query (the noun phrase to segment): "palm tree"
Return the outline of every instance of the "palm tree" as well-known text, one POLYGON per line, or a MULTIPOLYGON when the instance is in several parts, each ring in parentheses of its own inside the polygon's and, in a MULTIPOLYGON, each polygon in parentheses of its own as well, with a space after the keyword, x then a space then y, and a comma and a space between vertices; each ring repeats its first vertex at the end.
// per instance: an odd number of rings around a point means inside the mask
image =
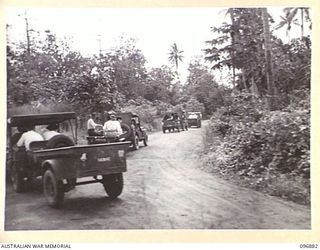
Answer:
MULTIPOLYGON (((24 14, 24 18, 26 27, 26 37, 27 45, 26 43, 27 47, 27 53, 30 54, 31 50, 30 45, 31 41, 30 43, 30 31, 34 31, 35 30, 31 30, 29 27, 29 20, 27 15, 27 11, 25 10, 24 14)), ((22 16, 22 14, 20 14, 17 16, 22 16)))
POLYGON ((274 100, 276 93, 276 89, 274 83, 274 74, 272 64, 272 57, 271 40, 271 36, 268 16, 267 8, 262 8, 261 11, 263 24, 264 38, 264 43, 265 59, 266 65, 265 63, 268 94, 269 108, 270 110, 274 110, 275 106, 274 105, 274 100))
POLYGON ((174 43, 171 47, 170 51, 169 52, 169 60, 170 62, 175 64, 176 68, 176 73, 178 70, 178 62, 180 61, 182 62, 183 57, 182 53, 185 51, 179 51, 179 50, 176 43, 174 43))
MULTIPOLYGON (((285 16, 281 16, 282 21, 276 26, 276 29, 279 29, 286 25, 287 25, 287 35, 289 38, 289 33, 291 29, 291 25, 294 24, 299 25, 298 20, 296 17, 298 12, 300 11, 300 16, 301 38, 303 38, 304 34, 304 22, 306 21, 311 22, 309 11, 309 8, 302 7, 296 8, 291 8, 293 7, 289 8, 284 8, 285 16)), ((310 24, 310 28, 311 30, 311 26, 310 24)))

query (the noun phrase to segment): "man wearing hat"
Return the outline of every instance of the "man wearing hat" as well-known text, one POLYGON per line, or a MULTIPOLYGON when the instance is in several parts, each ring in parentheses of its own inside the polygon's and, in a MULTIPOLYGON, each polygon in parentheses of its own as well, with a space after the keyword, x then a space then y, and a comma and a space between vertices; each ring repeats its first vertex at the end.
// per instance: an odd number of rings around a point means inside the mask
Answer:
POLYGON ((110 119, 111 120, 106 121, 103 127, 104 132, 107 137, 117 137, 121 135, 123 133, 120 122, 116 119, 116 115, 112 113, 109 115, 110 119))

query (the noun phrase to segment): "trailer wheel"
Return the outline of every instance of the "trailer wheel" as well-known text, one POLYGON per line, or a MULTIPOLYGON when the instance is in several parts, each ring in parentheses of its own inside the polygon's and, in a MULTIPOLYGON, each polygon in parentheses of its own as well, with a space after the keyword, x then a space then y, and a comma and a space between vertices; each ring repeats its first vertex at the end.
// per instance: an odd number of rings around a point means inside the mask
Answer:
POLYGON ((25 183, 24 178, 22 174, 17 168, 16 163, 13 163, 11 168, 10 171, 10 176, 13 187, 13 188, 17 193, 21 193, 25 191, 25 183))
POLYGON ((108 196, 113 199, 117 198, 122 192, 123 188, 123 174, 121 173, 117 173, 119 174, 114 174, 104 175, 103 178, 102 182, 105 190, 108 196))
POLYGON ((62 204, 64 197, 64 191, 63 184, 61 180, 57 181, 52 170, 48 169, 47 169, 44 174, 43 179, 43 190, 44 194, 49 206, 53 207, 54 208, 58 208, 62 204))

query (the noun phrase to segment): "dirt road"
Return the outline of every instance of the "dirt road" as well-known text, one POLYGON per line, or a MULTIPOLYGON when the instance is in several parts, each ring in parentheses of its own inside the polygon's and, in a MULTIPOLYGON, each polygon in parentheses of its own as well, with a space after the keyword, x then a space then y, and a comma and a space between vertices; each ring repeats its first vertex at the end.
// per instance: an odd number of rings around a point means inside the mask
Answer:
POLYGON ((216 177, 204 172, 200 168, 201 161, 198 156, 201 145, 202 134, 200 129, 191 129, 186 132, 166 134, 155 133, 150 136, 149 146, 128 153, 128 172, 124 173, 125 183, 124 190, 120 197, 113 201, 107 198, 104 190, 101 184, 95 184, 80 186, 65 195, 64 206, 60 209, 53 209, 48 207, 42 194, 40 182, 34 184, 35 188, 31 191, 23 194, 15 194, 10 185, 7 185, 6 196, 5 221, 5 230, 46 230, 87 229, 310 229, 310 209, 304 206, 299 205, 244 188, 240 188, 216 177))

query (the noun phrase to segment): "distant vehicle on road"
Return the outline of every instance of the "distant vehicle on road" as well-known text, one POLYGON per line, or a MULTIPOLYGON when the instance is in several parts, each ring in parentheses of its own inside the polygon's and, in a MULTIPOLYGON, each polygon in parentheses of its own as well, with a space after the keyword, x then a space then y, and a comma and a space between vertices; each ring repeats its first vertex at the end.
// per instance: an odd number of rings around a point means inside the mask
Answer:
POLYGON ((182 129, 181 124, 180 118, 176 112, 171 112, 173 113, 168 113, 163 117, 162 124, 162 129, 163 133, 166 133, 166 131, 173 132, 177 131, 178 133, 182 129))
POLYGON ((140 148, 139 143, 142 142, 144 146, 148 146, 148 137, 146 129, 141 125, 141 121, 139 115, 136 114, 131 112, 126 112, 124 113, 117 113, 116 116, 119 121, 120 121, 121 127, 124 133, 121 137, 125 138, 125 141, 129 141, 135 150, 137 150, 140 148))
POLYGON ((64 197, 64 193, 73 189, 78 185, 82 185, 99 182, 104 186, 105 190, 109 197, 115 198, 122 193, 123 185, 123 174, 126 170, 126 152, 129 146, 128 142, 93 145, 77 145, 77 118, 75 112, 65 112, 61 113, 19 115, 10 117, 7 122, 9 146, 7 162, 14 190, 19 193, 26 191, 26 182, 35 177, 41 176, 43 184, 43 192, 49 206, 54 207, 58 207, 62 204, 64 197), (46 141, 34 141, 30 143, 30 151, 23 147, 18 147, 11 142, 13 132, 17 127, 30 126, 40 127, 44 125, 53 124, 60 124, 68 122, 72 132, 73 139, 63 134, 59 134, 46 141), (83 181, 82 177, 92 177, 92 179, 83 181))
POLYGON ((141 124, 140 119, 138 115, 131 112, 127 112, 123 113, 116 113, 115 115, 120 123, 122 129, 124 133, 118 137, 114 137, 110 138, 103 133, 103 129, 98 126, 96 128, 97 135, 93 136, 87 136, 88 144, 94 144, 109 143, 123 141, 128 141, 133 148, 133 149, 138 150, 140 147, 140 142, 143 142, 144 146, 148 146, 148 136, 145 128, 141 124), (99 130, 101 132, 99 135, 99 130))
POLYGON ((195 127, 200 128, 201 126, 201 122, 202 116, 201 112, 195 111, 191 111, 193 112, 187 112, 187 116, 188 126, 191 127, 195 127))

